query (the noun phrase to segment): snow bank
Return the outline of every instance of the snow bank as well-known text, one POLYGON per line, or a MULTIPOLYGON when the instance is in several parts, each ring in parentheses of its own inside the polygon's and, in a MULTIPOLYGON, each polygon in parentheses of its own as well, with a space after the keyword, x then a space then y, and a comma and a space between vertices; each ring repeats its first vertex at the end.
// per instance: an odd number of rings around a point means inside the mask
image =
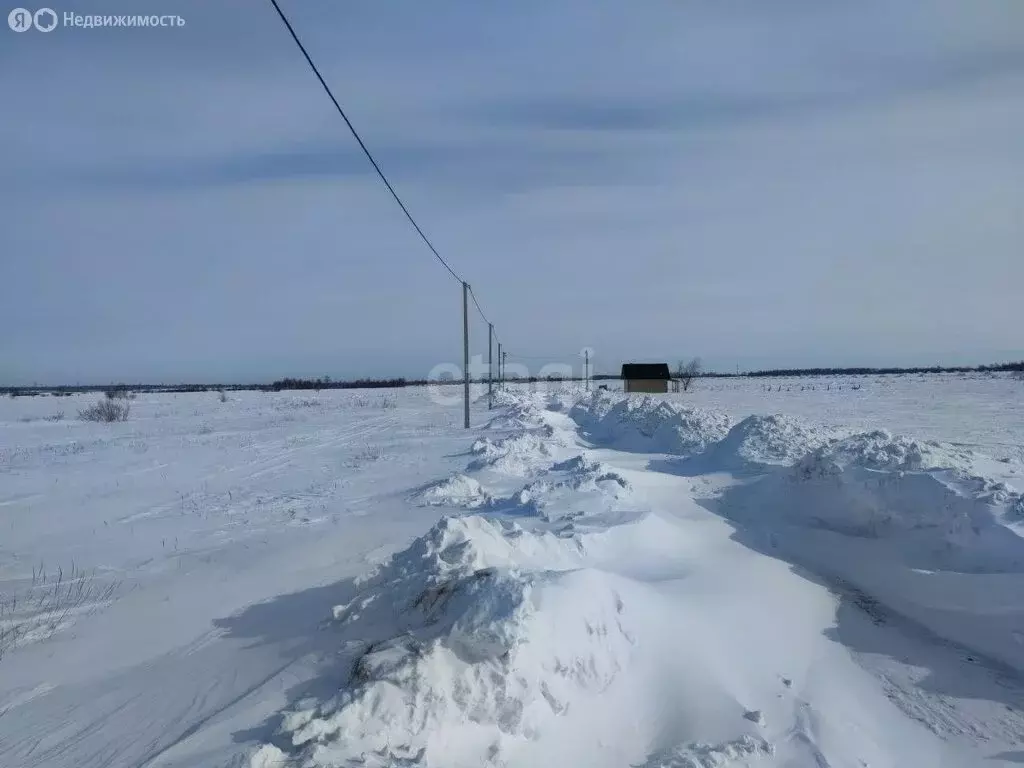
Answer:
POLYGON ((417 495, 418 500, 425 505, 452 506, 460 506, 472 509, 488 504, 491 500, 489 495, 477 480, 466 475, 459 473, 429 486, 417 495))
POLYGON ((720 744, 694 743, 680 746, 652 755, 640 768, 725 768, 729 766, 750 765, 750 761, 774 756, 775 752, 774 746, 762 738, 749 735, 745 735, 739 739, 720 744))
MULTIPOLYGON (((579 456, 556 463, 538 479, 528 484, 506 501, 506 505, 511 504, 515 513, 539 516, 547 521, 576 519, 608 512, 632 493, 632 487, 626 479, 607 465, 579 456)), ((570 533, 575 529, 571 523, 559 531, 563 534, 570 533)))
POLYGON ((630 486, 628 481, 606 464, 593 460, 582 455, 578 455, 567 460, 557 463, 552 466, 553 471, 566 473, 567 477, 566 484, 576 490, 600 487, 602 483, 607 483, 614 494, 618 494, 622 490, 628 490, 630 486))
POLYGON ((916 471, 945 468, 967 471, 974 456, 971 451, 930 441, 919 441, 879 430, 852 435, 826 448, 821 449, 806 457, 801 472, 830 472, 850 466, 859 466, 874 470, 891 470, 916 471))
POLYGON ((534 428, 543 424, 540 414, 544 407, 546 400, 537 393, 527 392, 511 389, 494 391, 494 401, 496 406, 500 406, 502 410, 485 424, 485 429, 490 430, 525 429, 534 428))
POLYGON ((920 442, 882 432, 871 432, 831 442, 808 453, 789 470, 734 494, 728 509, 748 520, 775 521, 810 526, 868 539, 902 539, 907 562, 915 567, 970 572, 1024 572, 1024 541, 1016 528, 1022 503, 1021 495, 1004 483, 970 474, 970 454, 933 443, 920 442))
POLYGON ((782 551, 787 558, 834 578, 942 635, 1024 670, 1024 539, 1021 535, 1024 497, 1007 484, 973 474, 971 452, 878 431, 855 435, 818 447, 794 465, 747 486, 726 493, 722 501, 723 512, 746 525, 764 530, 770 547, 782 551))
POLYGON ((534 431, 521 431, 508 437, 494 441, 488 438, 480 439, 473 444, 471 451, 476 457, 468 466, 469 470, 491 469, 507 474, 525 476, 543 469, 552 463, 552 446, 551 439, 553 433, 550 427, 541 427, 534 431))
POLYGON ((585 432, 595 432, 600 431, 603 421, 615 406, 623 399, 622 395, 614 396, 608 391, 598 390, 580 399, 569 408, 568 414, 585 432))
POLYGON ((593 439, 627 449, 692 456, 700 453, 726 436, 730 425, 728 417, 721 412, 683 405, 672 401, 650 397, 616 397, 602 391, 580 400, 569 411, 570 417, 593 439))
MULTIPOLYGON (((515 426, 510 435, 481 437, 471 448, 469 469, 421 492, 422 500, 485 510, 489 513, 446 518, 355 585, 353 598, 334 610, 338 691, 325 699, 296 701, 284 714, 279 736, 252 756, 252 768, 408 766, 414 768, 555 764, 690 768, 816 763, 839 754, 864 756, 857 764, 903 764, 919 751, 916 739, 874 747, 876 733, 889 733, 889 700, 826 632, 836 629, 834 597, 775 559, 760 557, 731 538, 744 535, 684 497, 690 484, 679 476, 622 470, 570 450, 572 428, 563 402, 529 395, 506 398, 515 426), (816 710, 796 695, 825 701, 816 710)), ((591 435, 648 450, 700 453, 722 466, 760 466, 771 471, 722 497, 723 509, 793 551, 866 591, 877 590, 934 628, 954 618, 1001 640, 978 646, 995 655, 1018 637, 1013 610, 1024 572, 1008 520, 1020 497, 1013 490, 969 475, 955 450, 876 433, 837 440, 829 433, 779 416, 749 418, 730 431, 725 416, 650 398, 615 400, 600 393, 578 402, 569 412, 591 435), (974 551, 1002 552, 1004 571, 966 574, 956 570, 974 551), (982 585, 958 580, 962 577, 1012 577, 1015 590, 989 587, 980 618, 975 595, 982 585), (955 578, 938 594, 905 577, 910 572, 955 578), (926 602, 936 594, 960 611, 939 616, 926 602)))
MULTIPOLYGON (((346 635, 360 640, 346 685, 335 699, 286 713, 282 729, 303 764, 318 766, 475 766, 500 763, 502 751, 526 739, 540 739, 574 705, 605 690, 630 663, 634 644, 626 608, 611 575, 588 569, 568 570, 580 564, 574 543, 548 535, 528 533, 514 525, 475 516, 444 520, 377 571, 354 600, 334 612, 346 635)), ((252 760, 252 766, 277 765, 285 754, 275 747, 263 747, 252 760)))
POLYGON ((337 695, 327 700, 299 702, 286 713, 275 745, 263 745, 250 760, 253 768, 299 764, 309 766, 462 766, 499 765, 531 743, 561 743, 581 725, 572 720, 597 700, 614 709, 615 701, 602 696, 613 684, 636 685, 624 676, 636 659, 637 621, 663 615, 637 599, 637 583, 598 566, 644 540, 661 542, 659 525, 633 526, 621 541, 604 525, 596 541, 597 558, 587 558, 586 538, 574 524, 612 511, 633 489, 623 476, 607 465, 579 455, 563 458, 568 432, 545 421, 545 412, 565 405, 530 396, 506 397, 511 421, 520 425, 511 435, 497 440, 485 436, 473 444, 468 472, 487 470, 480 478, 499 487, 515 474, 530 481, 511 497, 499 500, 475 477, 458 473, 420 492, 421 502, 488 509, 490 514, 444 518, 428 532, 356 584, 357 595, 333 611, 346 676, 337 695))
POLYGON ((799 420, 782 415, 755 415, 747 418, 735 425, 721 441, 707 450, 705 457, 709 464, 726 469, 751 469, 766 468, 777 465, 793 465, 810 452, 827 444, 834 439, 833 432, 819 427, 814 427, 799 420))

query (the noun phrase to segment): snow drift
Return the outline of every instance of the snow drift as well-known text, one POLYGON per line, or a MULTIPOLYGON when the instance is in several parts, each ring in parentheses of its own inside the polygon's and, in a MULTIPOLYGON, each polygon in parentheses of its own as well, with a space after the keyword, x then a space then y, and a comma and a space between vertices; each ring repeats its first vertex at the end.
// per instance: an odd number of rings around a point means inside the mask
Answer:
POLYGON ((763 469, 794 464, 810 452, 829 443, 834 437, 833 432, 784 415, 754 415, 743 420, 731 428, 726 436, 719 442, 711 446, 703 457, 709 467, 716 469, 763 469))
MULTIPOLYGON (((347 684, 335 699, 286 713, 282 729, 297 756, 313 765, 348 766, 476 766, 492 763, 522 738, 537 739, 575 704, 606 689, 629 664, 634 651, 627 609, 617 591, 615 576, 581 568, 577 544, 553 536, 526 532, 515 525, 471 516, 444 520, 369 578, 357 598, 334 611, 345 637, 359 639, 347 684)), ((252 765, 272 765, 286 755, 278 747, 266 746, 254 757, 252 765)))
POLYGON ((726 435, 730 425, 729 418, 721 412, 688 406, 672 401, 648 396, 640 397, 615 397, 603 390, 579 401, 569 412, 570 417, 594 440, 628 450, 669 453, 686 456, 698 455, 726 435))
POLYGON ((540 477, 525 486, 502 504, 496 504, 496 509, 518 514, 535 515, 549 522, 564 520, 569 523, 559 531, 564 534, 575 530, 571 521, 587 517, 593 517, 609 511, 630 495, 632 488, 629 482, 620 474, 607 465, 579 456, 556 463, 540 477))
POLYGON ((511 433, 484 437, 472 445, 468 469, 420 492, 421 502, 463 507, 465 515, 444 520, 357 584, 353 598, 333 611, 340 669, 337 694, 317 701, 299 701, 285 713, 277 740, 254 755, 252 768, 411 766, 598 765, 609 768, 724 768, 742 765, 939 764, 940 739, 899 711, 883 690, 828 633, 836 628, 835 596, 778 561, 751 551, 764 547, 849 583, 949 637, 971 641, 976 630, 985 635, 977 647, 1006 659, 1024 633, 1016 614, 1024 565, 1014 527, 1021 500, 1014 490, 969 474, 969 457, 952 448, 872 432, 839 440, 834 432, 781 416, 751 416, 730 429, 726 416, 653 398, 618 400, 603 394, 587 395, 569 409, 562 398, 502 395, 507 414, 491 421, 511 433), (693 503, 687 478, 617 467, 576 450, 570 418, 592 439, 629 449, 700 457, 710 471, 757 469, 757 478, 741 477, 719 498, 720 509, 740 525, 736 529, 693 503), (956 634, 953 622, 976 628, 956 634))
POLYGON ((419 502, 426 505, 451 506, 460 506, 472 509, 488 504, 491 500, 490 495, 477 480, 464 474, 456 473, 445 479, 430 485, 416 495, 419 502))
POLYGON ((821 574, 833 577, 941 635, 1024 670, 1024 539, 1021 535, 1024 498, 1007 484, 973 474, 971 453, 957 448, 876 431, 851 436, 816 448, 797 462, 754 483, 727 492, 720 503, 724 513, 750 530, 763 532, 763 545, 821 574))
POLYGON ((551 465, 553 432, 550 427, 542 426, 531 430, 522 430, 502 439, 494 440, 484 437, 473 444, 471 451, 476 457, 468 466, 469 470, 493 469, 510 475, 527 475, 551 465))
POLYGON ((869 539, 902 539, 907 562, 915 567, 972 572, 1024 572, 1024 542, 1014 525, 1018 521, 1021 495, 1005 484, 973 475, 964 457, 936 444, 915 441, 881 432, 854 435, 822 446, 803 457, 789 470, 736 496, 745 502, 735 506, 733 511, 751 517, 800 524, 869 539))

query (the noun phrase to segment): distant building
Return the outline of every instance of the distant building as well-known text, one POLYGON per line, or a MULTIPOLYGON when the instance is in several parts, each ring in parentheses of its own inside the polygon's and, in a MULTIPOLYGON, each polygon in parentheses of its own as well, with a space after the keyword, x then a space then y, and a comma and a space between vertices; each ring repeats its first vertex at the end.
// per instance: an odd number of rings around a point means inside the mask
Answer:
POLYGON ((622 365, 621 375, 624 391, 628 393, 667 393, 672 380, 668 364, 664 363, 646 364, 630 363, 622 365))

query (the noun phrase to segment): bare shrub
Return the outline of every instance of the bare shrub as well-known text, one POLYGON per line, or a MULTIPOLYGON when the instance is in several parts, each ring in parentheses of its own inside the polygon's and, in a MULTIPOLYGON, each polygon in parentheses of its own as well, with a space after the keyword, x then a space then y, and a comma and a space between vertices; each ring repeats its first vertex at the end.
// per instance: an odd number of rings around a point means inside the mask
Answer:
POLYGON ((113 599, 120 586, 120 581, 101 583, 94 572, 85 572, 72 563, 70 571, 66 572, 59 567, 56 574, 48 573, 43 564, 33 570, 31 582, 18 592, 0 593, 0 658, 19 645, 45 639, 71 623, 75 617, 85 615, 102 607, 113 599))
POLYGON ((45 419, 46 421, 55 422, 59 422, 63 420, 65 415, 63 410, 58 412, 50 416, 45 419))
POLYGON ((79 418, 86 421, 110 423, 127 421, 130 411, 130 405, 127 401, 119 402, 115 399, 107 399, 99 401, 94 405, 79 411, 79 418))
POLYGON ((685 392, 690 390, 695 379, 700 376, 702 369, 702 364, 700 358, 694 358, 687 362, 679 361, 675 373, 675 377, 680 381, 683 391, 685 392))
POLYGON ((382 460, 386 457, 383 447, 376 445, 371 445, 367 444, 361 449, 344 462, 347 467, 356 468, 366 464, 377 462, 382 460))
POLYGON ((223 389, 217 390, 218 394, 218 398, 221 403, 227 403, 229 398, 226 393, 223 389))
POLYGON ((352 399, 351 403, 354 407, 367 408, 379 408, 388 410, 397 408, 397 400, 394 396, 382 395, 375 398, 369 398, 361 395, 352 399))
POLYGON ((305 399, 288 399, 277 403, 273 406, 276 410, 283 411, 318 408, 323 408, 325 404, 321 401, 313 398, 307 398, 305 399))
POLYGON ((364 462, 373 462, 382 459, 385 455, 382 447, 378 445, 365 445, 354 457, 357 461, 364 462))

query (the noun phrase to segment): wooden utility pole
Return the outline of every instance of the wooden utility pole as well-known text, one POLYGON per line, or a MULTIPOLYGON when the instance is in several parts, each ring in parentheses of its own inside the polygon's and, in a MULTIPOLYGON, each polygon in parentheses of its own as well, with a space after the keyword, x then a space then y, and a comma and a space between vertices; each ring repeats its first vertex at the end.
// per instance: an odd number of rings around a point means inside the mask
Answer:
POLYGON ((493 324, 489 323, 488 326, 489 335, 488 342, 488 394, 489 410, 493 408, 493 393, 492 389, 493 371, 492 349, 493 337, 493 324))

